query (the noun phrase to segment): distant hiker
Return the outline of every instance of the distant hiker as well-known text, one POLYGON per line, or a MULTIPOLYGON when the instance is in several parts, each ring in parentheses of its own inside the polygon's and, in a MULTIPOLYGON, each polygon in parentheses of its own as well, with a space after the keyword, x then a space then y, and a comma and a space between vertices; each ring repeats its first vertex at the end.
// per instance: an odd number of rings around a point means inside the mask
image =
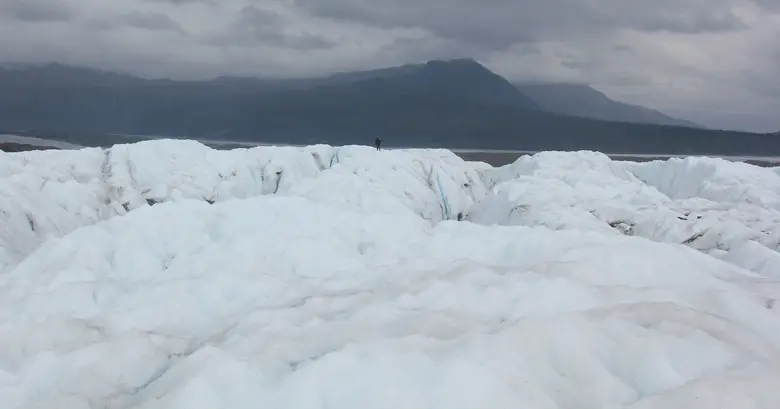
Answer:
POLYGON ((381 142, 382 142, 380 138, 378 137, 377 137, 374 142, 376 148, 379 152, 381 146, 381 142))

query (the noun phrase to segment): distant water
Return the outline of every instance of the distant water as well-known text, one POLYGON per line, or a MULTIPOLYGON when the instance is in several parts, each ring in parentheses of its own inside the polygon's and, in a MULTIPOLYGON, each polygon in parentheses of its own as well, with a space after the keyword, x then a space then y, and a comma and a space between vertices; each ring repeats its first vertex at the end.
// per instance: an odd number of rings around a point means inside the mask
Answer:
MULTIPOLYGON (((764 167, 775 167, 780 166, 780 157, 770 156, 729 156, 700 154, 702 155, 681 155, 665 153, 649 154, 617 153, 610 153, 606 155, 615 160, 642 162, 656 160, 664 160, 675 157, 702 156, 716 157, 737 162, 744 162, 764 167)), ((466 160, 484 162, 494 166, 502 166, 513 162, 521 156, 537 153, 537 151, 513 150, 469 149, 450 149, 456 154, 466 160)), ((29 145, 43 148, 80 149, 86 146, 63 141, 7 134, 0 134, 0 142, 10 142, 29 145)), ((208 139, 195 139, 200 142, 216 149, 225 149, 248 148, 259 146, 302 146, 298 145, 271 144, 258 142, 216 140, 208 139)), ((111 135, 115 137, 126 138, 129 144, 144 139, 143 137, 134 135, 111 135)), ((387 149, 403 149, 400 147, 393 147, 387 149)), ((147 139, 158 139, 162 137, 151 137, 147 139)))
MULTIPOLYGON (((681 155, 665 153, 649 154, 615 153, 607 153, 607 155, 614 160, 641 162, 656 160, 664 160, 677 157, 682 158, 692 156, 701 156, 716 157, 736 162, 744 162, 764 167, 771 167, 780 166, 780 157, 764 156, 729 156, 700 154, 702 155, 681 155)), ((457 155, 467 160, 484 162, 494 166, 501 166, 512 163, 521 156, 537 153, 537 151, 513 150, 469 149, 450 149, 457 155)), ((201 140, 199 141, 216 149, 223 149, 246 148, 256 146, 267 146, 273 144, 233 141, 201 140)), ((292 147, 301 145, 288 145, 292 147)), ((401 148, 387 148, 391 149, 403 149, 401 148)))
POLYGON ((27 145, 44 148, 73 149, 79 149, 84 148, 84 146, 62 141, 15 135, 7 134, 0 134, 0 142, 15 143, 27 145))

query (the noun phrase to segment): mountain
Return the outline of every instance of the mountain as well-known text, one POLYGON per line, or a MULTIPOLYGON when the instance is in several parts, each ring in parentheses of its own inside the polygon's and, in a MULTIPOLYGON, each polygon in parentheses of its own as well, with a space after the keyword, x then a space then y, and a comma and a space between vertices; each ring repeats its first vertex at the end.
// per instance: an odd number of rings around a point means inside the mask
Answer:
POLYGON ((126 75, 58 65, 0 70, 0 132, 53 137, 87 145, 108 145, 118 142, 113 134, 126 134, 299 144, 323 143, 337 145, 370 143, 377 136, 382 137, 387 146, 536 150, 595 150, 616 153, 733 154, 780 154, 780 144, 770 135, 606 121, 550 113, 514 85, 475 61, 462 59, 415 64, 368 71, 342 73, 321 78, 295 79, 269 79, 222 77, 206 81, 149 80, 126 75))
POLYGON ((508 81, 472 59, 457 59, 447 61, 435 60, 422 64, 414 64, 368 71, 337 74, 318 81, 316 85, 342 86, 360 84, 370 85, 387 93, 411 95, 426 95, 439 98, 454 98, 479 103, 508 106, 525 109, 538 110, 537 104, 508 81))
POLYGON ((138 85, 144 83, 142 79, 127 75, 85 68, 73 67, 54 63, 40 66, 22 66, 0 67, 0 86, 6 87, 30 87, 99 86, 138 85))
POLYGON ((523 93, 528 96, 542 109, 549 112, 565 115, 610 121, 653 124, 702 128, 703 126, 684 120, 671 117, 658 111, 640 106, 623 103, 613 100, 603 93, 587 85, 564 83, 520 83, 515 85, 523 93))

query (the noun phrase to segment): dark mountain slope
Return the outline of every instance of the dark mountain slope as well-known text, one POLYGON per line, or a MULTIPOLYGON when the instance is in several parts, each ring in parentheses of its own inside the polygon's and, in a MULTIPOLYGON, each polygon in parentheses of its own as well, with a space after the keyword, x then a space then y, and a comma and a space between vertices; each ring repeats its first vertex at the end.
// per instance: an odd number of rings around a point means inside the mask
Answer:
POLYGON ((459 59, 446 61, 435 60, 422 64, 417 64, 367 71, 337 74, 322 80, 316 80, 313 84, 319 86, 347 86, 359 84, 373 84, 370 89, 374 90, 385 85, 388 91, 409 95, 422 94, 443 98, 453 98, 488 104, 502 105, 535 110, 539 108, 530 98, 522 93, 511 83, 472 59, 459 59))
POLYGON ((614 101, 601 92, 587 85, 559 83, 518 83, 517 87, 521 92, 528 96, 542 109, 549 112, 565 115, 610 121, 694 127, 692 128, 704 128, 692 122, 668 116, 658 111, 643 107, 614 101))
POLYGON ((51 75, 44 81, 18 80, 29 74, 0 69, 0 130, 12 133, 68 136, 75 142, 91 145, 103 145, 116 139, 105 135, 116 133, 286 143, 368 144, 378 135, 390 146, 539 150, 589 149, 620 153, 780 154, 780 145, 773 136, 622 122, 608 122, 543 112, 509 82, 472 60, 443 61, 304 80, 267 80, 224 77, 209 81, 193 82, 143 79, 115 74, 68 68, 77 72, 62 79, 51 75))

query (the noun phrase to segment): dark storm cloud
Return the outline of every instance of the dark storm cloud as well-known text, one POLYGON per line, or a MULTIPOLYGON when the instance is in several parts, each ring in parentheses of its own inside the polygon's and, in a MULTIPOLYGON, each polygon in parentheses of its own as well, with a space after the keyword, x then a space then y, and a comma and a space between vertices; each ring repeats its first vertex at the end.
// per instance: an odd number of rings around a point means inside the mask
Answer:
POLYGON ((74 10, 65 2, 61 0, 2 0, 0 3, 0 17, 5 16, 24 21, 33 22, 62 22, 71 20, 75 15, 74 10))
POLYGON ((260 9, 254 6, 246 6, 240 10, 239 14, 234 23, 228 32, 218 35, 212 42, 217 45, 239 45, 243 46, 266 45, 297 50, 312 50, 330 48, 336 46, 335 43, 324 38, 310 33, 303 33, 289 34, 285 32, 289 24, 288 18, 278 12, 260 9))
POLYGON ((151 30, 170 30, 184 32, 181 26, 170 18, 170 17, 164 14, 151 12, 134 11, 123 15, 120 19, 121 22, 129 26, 139 28, 151 30))
POLYGON ((422 28, 438 36, 469 42, 474 42, 493 49, 503 49, 513 44, 592 33, 618 28, 625 28, 649 32, 666 31, 676 33, 701 33, 727 31, 745 28, 745 24, 731 11, 729 2, 725 0, 660 0, 641 3, 618 0, 598 0, 590 2, 579 0, 486 0, 482 1, 464 0, 429 0, 422 2, 415 0, 396 0, 392 2, 380 2, 369 0, 293 0, 299 5, 315 15, 338 20, 360 22, 368 25, 389 28, 395 27, 422 28))

